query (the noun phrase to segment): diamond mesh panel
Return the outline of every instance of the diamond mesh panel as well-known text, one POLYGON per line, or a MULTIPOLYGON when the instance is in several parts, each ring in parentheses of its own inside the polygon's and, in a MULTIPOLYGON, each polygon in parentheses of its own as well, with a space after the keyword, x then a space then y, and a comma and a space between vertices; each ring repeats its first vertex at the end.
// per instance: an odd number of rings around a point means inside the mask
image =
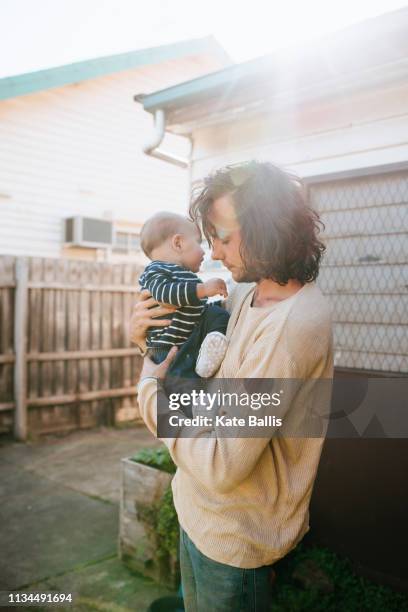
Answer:
POLYGON ((335 364, 340 367, 408 373, 408 171, 389 174, 355 178, 311 185, 309 189, 311 205, 319 212, 326 227, 323 235, 327 248, 318 281, 319 286, 331 301, 334 321, 335 364))

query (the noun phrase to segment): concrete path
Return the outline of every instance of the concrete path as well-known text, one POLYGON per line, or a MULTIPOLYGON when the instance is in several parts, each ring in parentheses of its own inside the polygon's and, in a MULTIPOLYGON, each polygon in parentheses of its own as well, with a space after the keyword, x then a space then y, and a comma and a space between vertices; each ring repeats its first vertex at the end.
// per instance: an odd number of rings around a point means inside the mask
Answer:
POLYGON ((120 478, 120 459, 132 455, 143 447, 159 444, 143 426, 123 430, 103 428, 97 430, 77 432, 63 438, 53 437, 38 442, 24 444, 12 442, 2 443, 0 447, 0 590, 56 590, 63 592, 76 592, 76 603, 68 607, 57 607, 78 612, 94 610, 145 612, 152 599, 169 593, 166 589, 130 571, 118 560, 117 551, 120 478))

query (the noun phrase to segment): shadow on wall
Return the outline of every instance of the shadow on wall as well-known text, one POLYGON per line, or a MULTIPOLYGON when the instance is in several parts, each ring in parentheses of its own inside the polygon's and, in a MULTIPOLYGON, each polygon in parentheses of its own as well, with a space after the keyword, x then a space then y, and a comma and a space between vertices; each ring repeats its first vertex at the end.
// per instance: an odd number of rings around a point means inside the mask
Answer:
MULTIPOLYGON (((310 536, 312 540, 350 558, 354 563, 356 571, 371 579, 408 592, 408 566, 406 555, 408 540, 408 497, 406 483, 408 471, 408 439, 401 438, 387 439, 378 437, 361 438, 345 431, 343 438, 326 438, 311 503, 311 527, 310 536)), ((357 396, 364 392, 364 382, 361 378, 361 383, 354 386, 357 396)), ((338 398, 334 397, 334 408, 339 407, 338 398)))

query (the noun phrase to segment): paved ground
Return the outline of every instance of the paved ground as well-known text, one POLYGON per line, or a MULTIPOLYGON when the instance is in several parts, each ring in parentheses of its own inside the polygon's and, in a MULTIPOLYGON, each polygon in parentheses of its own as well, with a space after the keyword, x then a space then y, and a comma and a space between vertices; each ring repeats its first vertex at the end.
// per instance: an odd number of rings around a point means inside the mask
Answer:
POLYGON ((96 430, 77 432, 62 438, 55 437, 25 444, 6 441, 0 444, 0 590, 19 589, 73 591, 77 594, 75 604, 68 608, 75 612, 102 610, 109 612, 145 611, 152 600, 168 593, 166 589, 139 575, 129 571, 118 559, 117 552, 120 473, 120 459, 133 454, 142 447, 157 445, 156 441, 144 427, 121 430, 104 428, 96 430))

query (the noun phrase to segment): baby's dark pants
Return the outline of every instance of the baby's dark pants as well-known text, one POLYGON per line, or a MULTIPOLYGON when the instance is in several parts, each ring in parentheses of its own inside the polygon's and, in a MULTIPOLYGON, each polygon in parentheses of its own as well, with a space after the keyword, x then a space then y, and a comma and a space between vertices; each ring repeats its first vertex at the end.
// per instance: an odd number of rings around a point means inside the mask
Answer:
MULTIPOLYGON (((229 317, 228 311, 216 304, 207 304, 198 323, 194 328, 190 336, 179 348, 177 354, 168 371, 167 376, 174 378, 201 378, 195 371, 195 367, 201 345, 206 335, 211 332, 216 331, 226 334, 229 317)), ((167 348, 149 348, 148 355, 155 363, 159 364, 165 359, 171 347, 167 348)))

